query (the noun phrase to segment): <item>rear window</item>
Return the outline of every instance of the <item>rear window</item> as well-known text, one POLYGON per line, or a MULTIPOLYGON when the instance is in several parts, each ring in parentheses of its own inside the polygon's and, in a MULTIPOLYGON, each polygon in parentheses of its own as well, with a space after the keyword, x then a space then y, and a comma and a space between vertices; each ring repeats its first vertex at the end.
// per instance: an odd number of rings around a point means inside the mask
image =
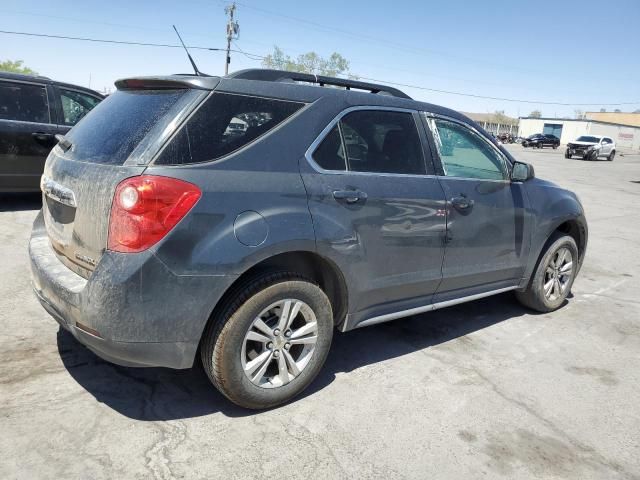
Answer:
POLYGON ((214 93, 195 113, 178 133, 156 161, 155 164, 181 164, 196 163, 214 160, 222 157, 239 149, 270 131, 301 108, 305 104, 296 102, 221 93, 214 93))
POLYGON ((188 90, 119 90, 100 103, 65 136, 73 143, 71 157, 78 160, 94 163, 113 165, 122 165, 144 137, 167 113, 188 90))

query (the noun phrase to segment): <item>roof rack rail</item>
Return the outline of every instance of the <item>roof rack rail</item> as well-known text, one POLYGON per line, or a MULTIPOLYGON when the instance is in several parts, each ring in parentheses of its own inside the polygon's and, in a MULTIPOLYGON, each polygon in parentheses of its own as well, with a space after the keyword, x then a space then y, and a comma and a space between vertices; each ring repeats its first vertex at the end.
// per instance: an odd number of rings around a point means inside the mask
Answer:
POLYGON ((376 94, 381 93, 401 98, 412 99, 407 94, 395 88, 383 85, 364 82, 355 80, 324 76, 305 73, 266 69, 246 69, 229 74, 226 78, 280 82, 305 82, 317 84, 321 86, 329 85, 334 86, 343 87, 348 90, 352 89, 363 90, 376 94))

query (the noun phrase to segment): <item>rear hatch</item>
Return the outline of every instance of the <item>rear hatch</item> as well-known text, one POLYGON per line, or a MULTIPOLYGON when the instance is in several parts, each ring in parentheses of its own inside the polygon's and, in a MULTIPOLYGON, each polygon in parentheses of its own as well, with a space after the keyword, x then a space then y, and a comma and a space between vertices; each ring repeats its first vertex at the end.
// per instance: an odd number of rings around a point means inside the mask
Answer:
POLYGON ((116 186, 126 178, 142 174, 149 162, 192 109, 208 92, 202 90, 151 83, 137 84, 137 89, 120 89, 103 101, 64 137, 69 141, 64 141, 53 149, 47 160, 42 180, 43 200, 43 212, 47 233, 53 248, 62 262, 81 276, 88 278, 97 265, 107 246, 109 215, 116 186))

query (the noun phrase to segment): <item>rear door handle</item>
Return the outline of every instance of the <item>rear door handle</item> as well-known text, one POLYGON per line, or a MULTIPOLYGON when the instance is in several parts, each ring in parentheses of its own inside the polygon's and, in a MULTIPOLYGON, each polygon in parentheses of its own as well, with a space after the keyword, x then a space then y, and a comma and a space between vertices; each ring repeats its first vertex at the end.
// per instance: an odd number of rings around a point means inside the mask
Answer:
POLYGON ((459 196, 451 199, 451 202, 454 207, 459 210, 466 211, 470 210, 474 204, 474 200, 470 199, 465 196, 459 196))
POLYGON ((365 200, 367 198, 367 194, 359 190, 337 190, 333 192, 333 196, 336 200, 343 201, 350 204, 356 203, 361 200, 365 200))
POLYGON ((32 135, 32 137, 39 141, 53 141, 55 137, 54 134, 47 133, 43 132, 34 132, 30 135, 32 135))

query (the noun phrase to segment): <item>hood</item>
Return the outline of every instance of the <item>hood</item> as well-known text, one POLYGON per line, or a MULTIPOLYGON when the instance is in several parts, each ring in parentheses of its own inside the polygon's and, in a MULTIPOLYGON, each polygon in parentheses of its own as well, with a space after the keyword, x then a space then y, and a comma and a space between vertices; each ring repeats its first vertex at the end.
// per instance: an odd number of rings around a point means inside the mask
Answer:
POLYGON ((596 142, 575 141, 574 141, 570 142, 570 144, 574 145, 578 145, 591 146, 598 145, 598 143, 596 142))

